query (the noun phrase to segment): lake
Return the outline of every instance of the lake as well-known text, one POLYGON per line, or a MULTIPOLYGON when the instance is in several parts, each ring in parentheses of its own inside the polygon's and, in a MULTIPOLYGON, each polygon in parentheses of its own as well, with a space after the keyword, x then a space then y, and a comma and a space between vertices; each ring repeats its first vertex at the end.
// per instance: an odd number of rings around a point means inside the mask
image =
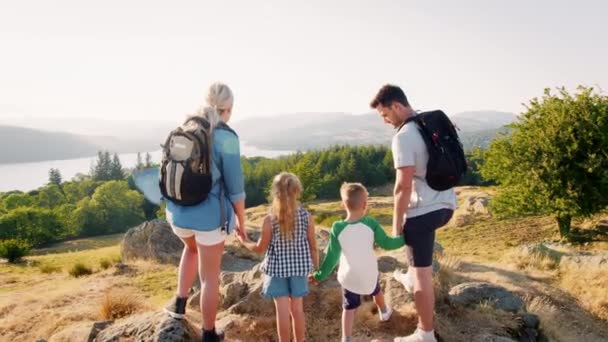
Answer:
MULTIPOLYGON (((59 169, 64 181, 70 180, 78 173, 88 174, 91 167, 96 160, 98 156, 94 156, 85 158, 24 163, 10 164, 0 164, 0 192, 4 192, 13 190, 28 191, 33 190, 48 183, 48 171, 52 168, 59 169)), ((241 154, 247 157, 259 156, 272 158, 293 153, 290 151, 284 151, 264 150, 241 143, 241 154)), ((137 153, 119 154, 119 156, 122 166, 126 168, 131 168, 135 166, 137 158, 137 153)), ((150 153, 154 162, 159 163, 161 158, 161 151, 159 150, 150 153)), ((142 158, 145 162, 145 153, 142 153, 142 158)))

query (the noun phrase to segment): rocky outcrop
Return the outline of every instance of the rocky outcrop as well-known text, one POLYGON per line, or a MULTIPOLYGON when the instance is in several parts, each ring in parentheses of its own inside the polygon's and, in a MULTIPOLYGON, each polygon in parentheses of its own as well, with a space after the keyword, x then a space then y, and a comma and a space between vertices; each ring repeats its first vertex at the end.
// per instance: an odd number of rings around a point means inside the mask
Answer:
POLYGON ((178 265, 181 257, 184 246, 180 239, 173 233, 169 225, 164 221, 158 220, 144 222, 139 226, 129 229, 125 235, 121 244, 121 256, 123 260, 139 259, 150 260, 160 263, 165 263, 178 265))
POLYGON ((105 342, 126 341, 131 340, 145 342, 167 342, 196 341, 200 338, 197 330, 190 325, 187 320, 178 320, 171 317, 163 312, 157 312, 155 313, 150 313, 134 316, 122 322, 113 325, 99 332, 94 341, 99 342, 105 342))
POLYGON ((520 312, 524 307, 524 302, 520 297, 508 291, 504 288, 493 284, 480 282, 470 282, 457 285, 449 291, 449 299, 451 303, 458 305, 462 305, 466 306, 479 304, 483 302, 487 302, 495 308, 510 312, 520 312))

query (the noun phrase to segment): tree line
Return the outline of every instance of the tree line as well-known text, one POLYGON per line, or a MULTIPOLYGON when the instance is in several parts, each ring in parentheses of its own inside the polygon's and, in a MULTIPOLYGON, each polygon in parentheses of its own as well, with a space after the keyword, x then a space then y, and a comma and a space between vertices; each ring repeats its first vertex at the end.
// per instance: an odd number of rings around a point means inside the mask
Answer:
MULTIPOLYGON (((607 208, 608 200, 608 97, 590 88, 581 87, 575 95, 560 87, 556 95, 547 89, 542 98, 532 99, 517 123, 510 125, 508 132, 494 139, 488 150, 477 149, 467 152, 469 170, 461 185, 498 185, 498 193, 491 203, 491 211, 500 217, 510 217, 526 215, 553 215, 563 237, 569 236, 572 219, 580 217, 588 217, 607 208)), ((109 234, 121 232, 144 221, 163 215, 162 209, 146 200, 133 184, 129 171, 123 168, 117 155, 99 151, 97 161, 88 175, 69 181, 63 181, 59 170, 49 169, 49 183, 39 189, 25 193, 17 191, 0 194, 0 240, 18 239, 34 246, 74 237, 109 234)), ((274 159, 258 157, 242 159, 248 207, 267 203, 271 181, 280 171, 289 171, 298 175, 304 186, 303 201, 337 199, 342 182, 360 182, 371 188, 389 184, 395 181, 391 151, 385 146, 335 146, 327 149, 295 153, 291 155, 274 159)), ((137 169, 154 166, 149 155, 144 162, 139 155, 137 169)))

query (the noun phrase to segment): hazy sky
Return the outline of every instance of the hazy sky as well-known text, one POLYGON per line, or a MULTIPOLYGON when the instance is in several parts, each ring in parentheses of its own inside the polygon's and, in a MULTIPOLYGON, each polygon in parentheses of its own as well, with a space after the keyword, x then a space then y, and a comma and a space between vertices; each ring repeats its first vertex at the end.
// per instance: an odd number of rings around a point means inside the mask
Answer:
POLYGON ((451 113, 467 110, 492 109, 519 112, 523 101, 542 94, 543 88, 561 85, 572 87, 580 83, 608 87, 608 1, 596 1, 405 1, 260 1, 153 1, 149 0, 61 1, 0 0, 0 120, 17 116, 177 120, 198 107, 210 82, 222 80, 232 87, 236 95, 235 118, 298 112, 367 112, 370 98, 383 83, 392 82, 403 87, 414 106, 420 109, 442 108, 451 113))

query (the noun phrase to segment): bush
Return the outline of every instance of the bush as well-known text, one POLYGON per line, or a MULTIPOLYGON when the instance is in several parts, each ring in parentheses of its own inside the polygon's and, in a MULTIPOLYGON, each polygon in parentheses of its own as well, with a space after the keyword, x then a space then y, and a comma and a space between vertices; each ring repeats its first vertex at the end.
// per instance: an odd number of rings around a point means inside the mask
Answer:
POLYGON ((6 258, 10 263, 14 263, 18 261, 23 257, 28 255, 32 247, 27 242, 20 240, 12 239, 0 241, 0 258, 6 258))
POLYGON ((102 259, 101 261, 100 259, 100 265, 101 269, 105 270, 112 266, 112 262, 110 260, 106 259, 102 259))
POLYGON ((114 320, 128 316, 138 311, 144 307, 139 297, 132 293, 123 289, 106 293, 100 302, 99 317, 103 320, 114 320))
POLYGON ((48 264, 44 264, 39 266, 41 273, 46 274, 57 273, 61 271, 61 269, 59 266, 48 264))
POLYGON ((70 275, 77 278, 83 276, 89 275, 93 273, 92 269, 89 267, 80 262, 76 262, 69 271, 70 275))

